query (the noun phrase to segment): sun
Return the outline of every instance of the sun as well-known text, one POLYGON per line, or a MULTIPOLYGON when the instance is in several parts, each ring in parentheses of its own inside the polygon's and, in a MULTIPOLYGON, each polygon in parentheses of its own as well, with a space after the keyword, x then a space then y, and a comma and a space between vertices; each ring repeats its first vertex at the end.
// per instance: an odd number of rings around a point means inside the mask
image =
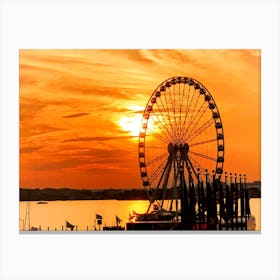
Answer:
POLYGON ((130 132, 128 133, 132 136, 138 136, 139 134, 142 117, 142 115, 140 114, 134 114, 136 115, 126 116, 122 116, 118 123, 119 123, 120 127, 126 132, 130 132))

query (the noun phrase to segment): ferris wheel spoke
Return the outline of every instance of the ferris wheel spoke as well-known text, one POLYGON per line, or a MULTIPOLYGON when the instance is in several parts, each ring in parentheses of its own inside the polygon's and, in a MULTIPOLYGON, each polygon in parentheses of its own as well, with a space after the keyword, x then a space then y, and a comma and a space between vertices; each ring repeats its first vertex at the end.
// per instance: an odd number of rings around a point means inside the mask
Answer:
POLYGON ((189 156, 190 161, 191 161, 197 166, 197 170, 199 168, 200 171, 198 171, 206 175, 208 173, 205 171, 205 167, 204 167, 198 162, 190 155, 189 156))
MULTIPOLYGON (((173 115, 176 133, 176 138, 178 138, 178 122, 176 114, 177 105, 176 102, 176 92, 177 88, 175 85, 173 88, 173 115)), ((179 97, 177 98, 180 98, 180 87, 178 90, 179 97)), ((179 85, 178 86, 179 88, 179 85)))
POLYGON ((200 157, 203 158, 214 161, 215 163, 216 161, 216 159, 212 157, 199 153, 191 151, 189 151, 189 153, 200 157))
POLYGON ((187 141, 191 141, 196 137, 202 133, 210 127, 214 122, 214 121, 212 118, 202 124, 200 127, 191 134, 190 134, 186 140, 187 141))
POLYGON ((158 124, 161 123, 157 120, 158 121, 154 120, 154 117, 153 119, 154 114, 151 118, 152 122, 153 120, 153 124, 154 124, 158 127, 160 131, 157 132, 159 133, 161 132, 165 139, 169 142, 173 141, 170 139, 173 139, 169 137, 171 136, 167 134, 167 133, 161 125, 158 124))
MULTIPOLYGON (((184 90, 185 88, 183 87, 182 91, 181 89, 181 85, 179 82, 178 89, 178 99, 177 103, 178 103, 176 108, 179 112, 178 111, 179 115, 177 118, 177 127, 178 133, 177 135, 180 140, 182 128, 182 108, 183 104, 184 90)), ((183 84, 184 86, 186 85, 184 84, 183 84)))
MULTIPOLYGON (((182 110, 182 111, 184 115, 182 126, 183 129, 185 126, 186 121, 188 116, 187 111, 188 113, 188 109, 190 94, 190 87, 188 87, 188 91, 186 97, 187 99, 186 104, 182 104, 182 108, 184 109, 185 107, 185 110, 182 110)), ((182 123, 182 120, 181 121, 182 123)))
POLYGON ((194 158, 190 155, 189 154, 189 159, 192 163, 194 165, 199 168, 202 167, 198 162, 194 160, 194 158))
POLYGON ((147 127, 146 130, 146 131, 150 132, 151 135, 158 139, 167 144, 169 143, 168 139, 166 139, 166 138, 162 136, 158 133, 147 127))
POLYGON ((211 139, 199 142, 194 143, 190 143, 189 146, 190 147, 197 146, 198 145, 202 145, 208 143, 217 141, 217 139, 215 138, 213 139, 211 139))
POLYGON ((190 89, 192 88, 188 87, 188 91, 187 98, 186 107, 184 106, 186 108, 185 113, 185 115, 184 120, 182 125, 183 129, 185 129, 186 123, 189 117, 189 112, 190 106, 192 102, 194 95, 192 95, 191 101, 190 98, 190 89))
MULTIPOLYGON (((188 101, 186 109, 184 124, 185 124, 190 115, 191 114, 189 114, 192 102, 193 102, 194 95, 193 93, 190 101, 190 103, 188 99, 188 101)), ((187 95, 190 95, 191 86, 190 88, 189 86, 189 94, 187 95)))
POLYGON ((172 93, 170 89, 171 87, 168 88, 169 96, 171 105, 172 115, 173 122, 174 126, 174 132, 175 138, 177 138, 176 127, 175 109, 175 98, 174 94, 175 96, 174 91, 175 87, 176 86, 172 87, 173 91, 172 93))
MULTIPOLYGON (((172 111, 173 115, 174 113, 174 103, 173 94, 172 92, 171 94, 170 87, 168 87, 169 98, 168 98, 171 105, 172 111)), ((174 92, 174 86, 173 88, 173 92, 174 92)))
POLYGON ((162 149, 166 150, 166 146, 146 146, 145 149, 162 149))
POLYGON ((177 136, 177 127, 175 113, 175 96, 174 89, 175 91, 175 86, 171 88, 173 88, 173 93, 171 92, 170 87, 168 88, 169 98, 169 99, 171 106, 170 111, 171 109, 170 117, 172 121, 173 118, 172 124, 173 122, 174 127, 173 132, 176 140, 177 136), (172 115, 173 112, 173 117, 172 115))
MULTIPOLYGON (((192 134, 197 127, 202 118, 205 114, 206 111, 208 107, 207 107, 207 103, 203 103, 200 108, 199 110, 200 116, 192 128, 189 132, 189 135, 193 135, 192 134), (205 104, 206 104, 205 108, 202 111, 202 109, 205 104)), ((187 133, 188 132, 185 132, 184 137, 185 138, 187 133)))
MULTIPOLYGON (((163 115, 164 111, 163 113, 161 109, 160 112, 160 114, 162 122, 162 124, 166 131, 169 135, 173 142, 175 140, 174 136, 170 130, 171 127, 172 129, 170 121, 164 117, 164 113, 163 115)), ((160 120, 159 117, 158 119, 160 120)))
POLYGON ((166 153, 164 153, 154 158, 147 162, 146 161, 146 165, 147 167, 152 165, 153 164, 154 164, 160 160, 161 160, 167 157, 168 155, 167 151, 166 153))
POLYGON ((173 133, 172 136, 173 139, 175 139, 174 130, 172 122, 170 118, 169 108, 168 105, 166 97, 166 95, 164 92, 164 98, 166 106, 165 107, 164 103, 161 99, 161 96, 160 98, 161 104, 164 109, 166 113, 169 124, 173 133))
POLYGON ((207 104, 205 102, 203 102, 197 111, 195 116, 192 121, 189 125, 187 129, 185 129, 184 134, 184 138, 186 138, 186 135, 189 134, 189 135, 192 134, 192 133, 196 128, 198 124, 205 114, 205 113, 207 109, 207 104), (198 120, 196 122, 192 127, 192 125, 197 117, 198 116, 199 116, 198 120), (206 106, 204 105, 206 104, 206 106))
POLYGON ((164 171, 164 167, 166 164, 166 162, 164 162, 158 166, 155 170, 151 171, 151 174, 149 178, 150 183, 153 184, 159 176, 164 171))
MULTIPOLYGON (((185 84, 183 84, 183 91, 181 100, 179 101, 180 105, 180 113, 179 120, 180 128, 179 126, 180 132, 179 138, 180 136, 181 138, 181 132, 183 128, 182 123, 182 108, 184 96, 185 88, 185 84)), ((180 83, 179 85, 179 93, 180 91, 180 83)))
MULTIPOLYGON (((201 95, 197 94, 196 100, 192 110, 192 112, 189 124, 187 128, 188 131, 189 128, 192 124, 198 111, 196 110, 200 96, 201 95)), ((196 91, 195 89, 193 95, 195 95, 196 91)))
MULTIPOLYGON (((191 115, 191 117, 188 125, 186 129, 184 129, 184 135, 186 135, 193 122, 196 117, 197 113, 198 115, 198 110, 196 110, 198 103, 198 101, 200 97, 200 95, 198 94, 196 99, 195 104, 192 111, 194 112, 191 115)), ((195 92, 197 90, 194 90, 194 94, 195 92)))
POLYGON ((170 142, 174 139, 173 138, 164 119, 162 115, 161 111, 159 111, 161 116, 161 120, 158 115, 159 114, 153 114, 152 117, 153 118, 154 115, 157 120, 156 122, 154 119, 151 120, 154 120, 153 121, 166 137, 167 138, 168 138, 170 142), (161 124, 163 125, 158 125, 161 124), (166 135, 168 134, 169 136, 166 135))

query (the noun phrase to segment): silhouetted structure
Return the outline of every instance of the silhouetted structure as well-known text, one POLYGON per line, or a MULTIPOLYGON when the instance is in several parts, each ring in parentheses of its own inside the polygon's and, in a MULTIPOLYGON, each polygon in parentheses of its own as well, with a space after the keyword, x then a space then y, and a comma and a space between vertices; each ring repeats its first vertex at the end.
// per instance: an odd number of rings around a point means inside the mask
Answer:
POLYGON ((190 175, 188 184, 186 184, 183 172, 180 172, 181 188, 181 209, 179 217, 175 211, 168 211, 162 208, 143 214, 136 214, 131 217, 131 221, 127 224, 127 230, 243 230, 254 230, 254 219, 251 215, 248 190, 246 182, 246 176, 239 175, 239 181, 237 174, 230 173, 230 180, 228 183, 228 176, 225 172, 225 181, 221 182, 221 177, 216 178, 214 175, 211 181, 208 173, 206 177, 206 182, 199 180, 195 187, 190 175))

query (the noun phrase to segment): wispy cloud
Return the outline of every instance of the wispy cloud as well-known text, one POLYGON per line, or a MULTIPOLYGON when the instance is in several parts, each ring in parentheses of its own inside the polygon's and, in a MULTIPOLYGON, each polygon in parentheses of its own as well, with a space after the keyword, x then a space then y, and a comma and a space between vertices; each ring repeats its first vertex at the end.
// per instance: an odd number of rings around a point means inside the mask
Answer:
POLYGON ((137 149, 137 137, 130 136, 129 131, 118 124, 124 116, 129 123, 133 123, 133 117, 140 116, 154 90, 164 80, 176 75, 190 76, 199 80, 208 88, 213 96, 221 114, 227 139, 226 164, 229 168, 234 169, 237 155, 250 154, 250 160, 242 157, 242 162, 249 167, 248 177, 252 174, 257 180, 260 176, 258 155, 260 147, 259 135, 260 103, 260 50, 147 50, 20 50, 20 153, 21 185, 36 184, 43 186, 49 184, 53 186, 63 185, 67 186, 79 182, 93 186, 104 185, 104 177, 113 177, 106 182, 112 186, 121 186, 126 182, 131 185, 139 184, 137 149), (252 131, 253 124, 257 127, 252 131))
POLYGON ((83 116, 86 116, 90 114, 88 113, 76 113, 78 114, 73 114, 62 116, 64 118, 75 118, 83 116))
POLYGON ((71 142, 97 142, 110 141, 115 140, 126 139, 137 138, 134 136, 99 136, 97 137, 80 137, 71 139, 67 139, 63 141, 64 143, 71 142))
POLYGON ((145 50, 131 49, 114 50, 116 49, 112 50, 103 50, 104 53, 108 55, 108 53, 112 53, 110 54, 116 57, 126 57, 130 60, 134 62, 141 63, 146 63, 152 65, 156 62, 150 57, 149 56, 145 50))
POLYGON ((20 148, 20 153, 31 153, 39 150, 44 146, 39 146, 41 147, 30 147, 20 148))

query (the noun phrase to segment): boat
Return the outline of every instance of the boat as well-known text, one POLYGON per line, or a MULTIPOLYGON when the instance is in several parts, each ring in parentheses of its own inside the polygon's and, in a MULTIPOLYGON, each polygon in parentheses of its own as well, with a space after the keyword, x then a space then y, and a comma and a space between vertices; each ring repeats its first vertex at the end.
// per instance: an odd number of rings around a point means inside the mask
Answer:
POLYGON ((137 213, 134 211, 133 210, 133 215, 129 217, 129 219, 130 221, 135 220, 135 222, 146 221, 170 221, 177 217, 176 216, 176 211, 168 211, 164 209, 157 209, 159 210, 154 210, 148 213, 137 213))
POLYGON ((48 202, 46 201, 38 201, 37 204, 48 204, 48 202))
POLYGON ((165 209, 162 208, 160 209, 154 205, 153 210, 150 212, 142 213, 138 213, 133 210, 131 215, 129 217, 129 221, 126 225, 126 229, 129 230, 172 230, 179 229, 181 224, 180 216, 179 215, 180 211, 169 211, 165 209))

